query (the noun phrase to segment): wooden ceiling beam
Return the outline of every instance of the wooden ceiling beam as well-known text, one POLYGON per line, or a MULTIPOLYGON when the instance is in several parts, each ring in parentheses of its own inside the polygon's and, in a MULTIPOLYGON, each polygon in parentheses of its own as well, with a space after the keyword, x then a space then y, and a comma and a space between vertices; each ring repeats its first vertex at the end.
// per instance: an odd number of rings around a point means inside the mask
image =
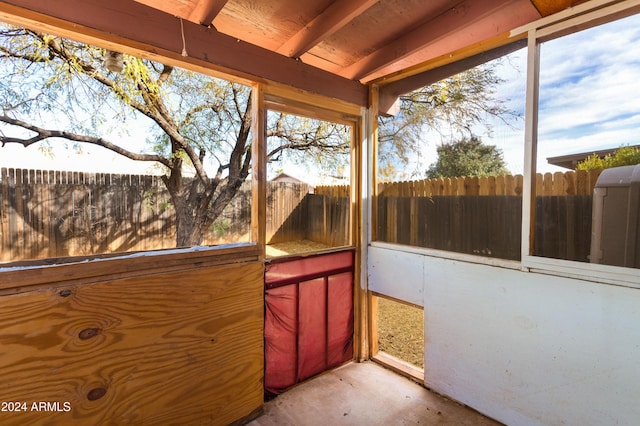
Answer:
POLYGON ((447 53, 393 73, 385 75, 378 79, 374 79, 367 82, 369 85, 374 84, 380 86, 386 85, 441 67, 445 66, 452 63, 461 61, 465 59, 485 52, 490 51, 526 38, 526 33, 513 36, 509 33, 505 33, 462 48, 447 53))
POLYGON ((199 0, 195 5, 189 16, 189 20, 200 23, 201 25, 210 26, 215 18, 225 6, 228 0, 199 0))
POLYGON ((354 19, 379 1, 380 0, 342 0, 333 2, 324 12, 319 15, 306 25, 278 49, 277 52, 293 58, 298 58, 320 42, 342 28, 354 19))
POLYGON ((439 16, 423 24, 348 67, 339 74, 347 78, 361 80, 395 62, 429 47, 439 43, 438 48, 441 54, 468 45, 476 43, 484 38, 488 38, 510 30, 506 25, 518 26, 518 22, 525 23, 537 17, 538 13, 528 1, 513 0, 509 1, 501 0, 485 0, 481 1, 463 0, 439 16), (492 25, 488 25, 473 27, 478 23, 491 17, 492 25))
POLYGON ((81 41, 103 45, 118 45, 125 49, 149 52, 151 56, 168 58, 175 62, 189 64, 246 79, 257 81, 273 81, 332 98, 363 106, 367 106, 368 88, 358 82, 343 78, 279 54, 242 41, 189 21, 180 22, 178 18, 132 0, 49 0, 45 2, 38 0, 8 0, 0 2, 0 18, 14 24, 47 28, 55 34, 75 38, 81 41), (184 46, 188 56, 180 55, 184 46))

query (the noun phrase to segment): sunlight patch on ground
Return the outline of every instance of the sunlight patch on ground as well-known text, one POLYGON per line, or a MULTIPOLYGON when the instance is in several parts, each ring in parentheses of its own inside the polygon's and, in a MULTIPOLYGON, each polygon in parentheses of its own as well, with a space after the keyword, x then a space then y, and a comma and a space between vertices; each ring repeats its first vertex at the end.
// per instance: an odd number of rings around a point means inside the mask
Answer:
POLYGON ((266 257, 274 257, 322 250, 330 248, 330 246, 320 243, 308 240, 297 240, 299 241, 294 241, 272 244, 266 246, 266 257))

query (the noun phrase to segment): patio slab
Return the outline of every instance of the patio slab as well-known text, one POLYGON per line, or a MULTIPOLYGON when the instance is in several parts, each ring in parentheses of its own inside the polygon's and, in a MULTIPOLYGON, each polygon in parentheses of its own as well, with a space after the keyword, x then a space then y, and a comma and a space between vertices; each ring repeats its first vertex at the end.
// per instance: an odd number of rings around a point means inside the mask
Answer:
POLYGON ((308 425, 455 425, 492 426, 500 424, 465 406, 431 392, 418 384, 372 362, 363 363, 351 363, 317 377, 299 385, 265 404, 263 415, 248 424, 252 426, 291 425, 303 426, 308 425))

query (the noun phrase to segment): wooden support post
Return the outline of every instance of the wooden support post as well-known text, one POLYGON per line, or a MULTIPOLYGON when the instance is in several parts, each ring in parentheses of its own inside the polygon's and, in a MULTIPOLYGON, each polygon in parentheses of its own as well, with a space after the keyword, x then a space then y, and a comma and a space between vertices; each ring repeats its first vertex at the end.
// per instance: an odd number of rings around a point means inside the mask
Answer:
POLYGON ((377 240, 378 214, 378 197, 379 191, 377 179, 378 167, 377 163, 378 149, 377 139, 378 131, 379 93, 377 86, 371 85, 369 93, 369 103, 364 122, 364 127, 362 137, 362 148, 359 167, 362 172, 361 178, 362 186, 361 198, 362 202, 362 222, 360 239, 361 244, 358 250, 361 254, 360 288, 358 292, 362 294, 363 310, 361 317, 363 328, 363 334, 360 339, 362 346, 360 353, 360 359, 368 359, 378 351, 377 346, 378 337, 377 328, 377 301, 368 290, 368 252, 369 242, 377 240))
POLYGON ((258 83, 254 83, 252 87, 252 126, 253 130, 252 151, 252 176, 251 237, 252 241, 256 242, 259 249, 259 259, 265 259, 266 231, 266 126, 266 109, 264 97, 264 91, 262 85, 258 83))
POLYGON ((363 201, 368 193, 366 182, 366 174, 367 167, 365 153, 363 148, 367 146, 365 135, 365 110, 363 109, 359 120, 353 123, 352 128, 351 163, 351 184, 350 188, 351 212, 351 243, 356 246, 354 272, 354 355, 359 362, 369 358, 368 324, 367 281, 368 214, 369 205, 363 201))

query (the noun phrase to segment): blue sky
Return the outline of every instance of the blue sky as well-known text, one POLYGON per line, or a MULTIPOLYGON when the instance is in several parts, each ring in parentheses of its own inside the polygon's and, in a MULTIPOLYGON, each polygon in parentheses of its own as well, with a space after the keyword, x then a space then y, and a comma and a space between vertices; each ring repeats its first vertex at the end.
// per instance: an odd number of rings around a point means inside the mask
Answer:
MULTIPOLYGON (((545 43, 541 49, 541 61, 538 164, 538 172, 562 170, 546 164, 547 157, 627 145, 640 144, 638 133, 640 126, 640 15, 631 17, 545 43)), ((56 151, 53 158, 43 154, 34 147, 27 149, 17 146, 8 145, 0 150, 0 167, 13 167, 94 171, 140 173, 154 172, 149 164, 125 161, 119 156, 98 147, 86 146, 79 152, 73 149, 56 151)), ((502 151, 512 173, 523 173, 524 120, 520 120, 507 127, 497 121, 492 121, 493 135, 489 138, 480 127, 476 130, 486 143, 497 145, 502 151)), ((501 62, 499 73, 507 82, 499 87, 498 96, 506 100, 511 109, 524 113, 525 96, 526 49, 522 49, 501 62)), ((406 170, 407 177, 419 177, 436 158, 435 150, 441 139, 434 134, 426 136, 422 150, 406 170)), ((130 128, 128 134, 116 133, 112 135, 130 145, 146 139, 146 128, 130 128)))
MULTIPOLYGON (((541 48, 541 64, 538 143, 538 172, 566 170, 548 164, 545 158, 562 155, 616 147, 626 145, 640 144, 639 130, 640 126, 640 14, 620 20, 544 43, 541 48)), ((490 138, 480 126, 475 129, 485 143, 495 145, 502 150, 509 169, 514 173, 522 173, 524 160, 524 120, 519 120, 508 127, 495 120, 490 120, 494 133, 490 138)), ((499 73, 506 81, 498 90, 498 96, 507 102, 509 108, 524 115, 526 74, 526 48, 510 54, 499 66, 499 73)), ((435 150, 440 141, 439 136, 432 134, 426 139, 419 163, 415 161, 408 172, 425 169, 435 158, 435 150)))
POLYGON ((541 51, 541 70, 548 71, 541 73, 539 134, 539 150, 554 155, 616 147, 625 144, 639 144, 638 131, 640 124, 640 39, 640 16, 635 16, 549 42, 543 45, 541 51))

